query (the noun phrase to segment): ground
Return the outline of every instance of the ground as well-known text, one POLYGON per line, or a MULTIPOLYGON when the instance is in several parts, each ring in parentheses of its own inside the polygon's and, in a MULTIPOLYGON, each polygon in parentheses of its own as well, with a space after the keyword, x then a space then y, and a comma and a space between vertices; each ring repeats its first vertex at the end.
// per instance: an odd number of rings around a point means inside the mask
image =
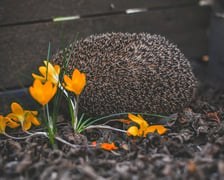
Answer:
MULTIPOLYGON (((64 120, 59 122, 59 135, 68 141, 72 143, 83 145, 81 148, 72 148, 67 145, 57 142, 57 149, 53 150, 47 138, 40 136, 32 137, 25 140, 12 140, 0 134, 0 180, 11 179, 39 179, 43 180, 47 179, 51 180, 60 179, 66 180, 75 179, 111 179, 126 179, 130 180, 145 179, 187 179, 210 179, 224 179, 224 90, 220 90, 204 87, 193 102, 181 112, 171 115, 175 120, 170 120, 160 119, 159 122, 164 123, 168 130, 165 135, 149 134, 145 139, 128 137, 124 133, 108 130, 96 129, 86 132, 82 135, 73 133, 69 123, 64 120), (87 147, 86 144, 91 144, 93 140, 98 143, 105 142, 113 142, 119 147, 117 150, 109 151, 104 150, 99 147, 87 147), (217 112, 217 117, 213 117, 214 114, 205 114, 217 112)), ((15 136, 16 132, 10 131, 15 136)))

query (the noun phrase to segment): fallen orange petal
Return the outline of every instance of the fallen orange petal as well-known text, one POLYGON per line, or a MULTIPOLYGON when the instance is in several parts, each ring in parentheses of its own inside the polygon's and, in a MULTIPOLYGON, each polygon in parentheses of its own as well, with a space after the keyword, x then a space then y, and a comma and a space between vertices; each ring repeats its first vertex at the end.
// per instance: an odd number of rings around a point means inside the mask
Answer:
POLYGON ((108 144, 110 143, 102 143, 101 146, 102 149, 110 151, 113 150, 117 149, 119 148, 115 146, 114 143, 108 144))
POLYGON ((119 121, 125 124, 130 124, 132 122, 130 120, 122 119, 119 120, 119 121))

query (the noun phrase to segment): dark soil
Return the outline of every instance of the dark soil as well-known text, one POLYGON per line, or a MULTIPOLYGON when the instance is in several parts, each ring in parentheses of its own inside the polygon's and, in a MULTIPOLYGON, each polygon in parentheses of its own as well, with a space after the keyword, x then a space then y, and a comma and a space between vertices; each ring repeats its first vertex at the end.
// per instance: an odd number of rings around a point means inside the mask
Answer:
MULTIPOLYGON (((198 179, 207 179, 211 180, 216 179, 224 179, 224 90, 217 90, 209 88, 203 88, 200 94, 192 104, 181 112, 173 115, 174 120, 166 120, 162 119, 158 121, 165 124, 168 129, 167 133, 162 136, 155 134, 150 134, 144 139, 127 137, 126 134, 109 130, 96 129, 90 130, 81 135, 73 133, 69 123, 65 121, 59 122, 58 128, 58 132, 61 137, 72 143, 84 145, 79 148, 72 148, 67 145, 57 142, 58 149, 53 150, 47 138, 40 136, 32 137, 25 140, 13 140, 0 135, 0 180, 9 179, 33 179, 50 180, 61 179, 65 180, 78 179, 111 179, 126 179, 130 180, 147 179, 198 179), (99 147, 87 147, 86 144, 91 144, 92 140, 98 143, 105 142, 113 142, 120 148, 112 152, 100 149, 99 147), (211 113, 218 112, 221 124, 206 115, 205 111, 211 113)), ((14 130, 8 134, 19 135, 14 130)), ((152 120, 154 123, 159 120, 152 120)))

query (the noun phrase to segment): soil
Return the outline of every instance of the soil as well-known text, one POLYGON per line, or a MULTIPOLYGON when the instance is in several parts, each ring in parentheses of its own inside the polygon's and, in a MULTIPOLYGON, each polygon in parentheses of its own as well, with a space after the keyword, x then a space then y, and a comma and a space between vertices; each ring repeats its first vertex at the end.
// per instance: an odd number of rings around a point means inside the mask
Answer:
MULTIPOLYGON (((161 136, 157 134, 148 134, 146 138, 130 138, 124 133, 103 129, 93 129, 81 134, 73 133, 69 123, 62 119, 58 123, 58 132, 59 136, 72 143, 82 145, 81 147, 73 148, 57 141, 57 148, 53 149, 47 138, 43 136, 39 136, 31 137, 25 140, 12 140, 0 134, 0 180, 11 179, 27 179, 54 180, 61 179, 65 180, 78 179, 103 179, 113 180, 122 179, 135 180, 142 179, 159 179, 163 180, 176 179, 198 179, 210 179, 208 180, 224 179, 224 90, 220 90, 204 87, 199 93, 198 97, 186 108, 181 112, 171 115, 173 120, 158 119, 149 118, 152 123, 158 122, 165 125, 168 130, 165 134, 161 136), (113 142, 119 147, 117 150, 109 151, 104 150, 99 147, 88 147, 87 144, 91 145, 92 141, 96 141, 98 145, 103 142, 113 142), (206 112, 211 113, 218 112, 218 116, 220 123, 208 114, 206 112)), ((8 134, 23 136, 22 132, 18 133, 13 130, 8 134)), ((120 126, 120 124, 113 123, 114 126, 120 126)), ((40 129, 33 129, 34 132, 40 129)))

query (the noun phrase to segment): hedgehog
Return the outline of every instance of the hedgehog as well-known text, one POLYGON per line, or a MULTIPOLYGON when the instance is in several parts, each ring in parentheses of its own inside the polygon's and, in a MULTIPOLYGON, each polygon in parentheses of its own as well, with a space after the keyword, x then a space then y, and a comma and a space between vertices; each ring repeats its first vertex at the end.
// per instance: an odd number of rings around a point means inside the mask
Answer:
MULTIPOLYGON (((142 33, 106 33, 102 34, 95 34, 77 41, 73 50, 71 45, 64 50, 67 58, 72 51, 71 56, 67 71, 70 76, 75 68, 86 74, 87 84, 80 97, 79 105, 80 111, 88 114, 97 117, 118 113, 129 112, 150 113, 164 115, 168 115, 180 111, 190 103, 194 97, 194 93, 197 88, 198 82, 192 71, 190 63, 183 53, 179 50, 175 44, 169 42, 165 37, 156 34, 142 33)), ((64 57, 63 51, 60 51, 53 56, 53 64, 58 64, 62 66, 64 57)))

